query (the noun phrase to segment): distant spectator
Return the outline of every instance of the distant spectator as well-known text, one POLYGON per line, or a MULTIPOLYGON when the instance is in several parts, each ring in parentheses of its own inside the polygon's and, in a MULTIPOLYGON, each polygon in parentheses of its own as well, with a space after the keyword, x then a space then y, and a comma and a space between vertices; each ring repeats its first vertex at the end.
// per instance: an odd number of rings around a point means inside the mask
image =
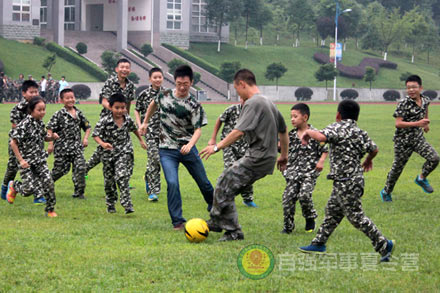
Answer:
POLYGON ((62 76, 60 81, 59 82, 59 89, 58 93, 59 93, 65 88, 69 86, 68 82, 65 80, 65 76, 62 76))
POLYGON ((46 100, 46 98, 47 81, 44 75, 41 78, 39 85, 40 87, 40 96, 46 101, 44 102, 48 102, 46 100))

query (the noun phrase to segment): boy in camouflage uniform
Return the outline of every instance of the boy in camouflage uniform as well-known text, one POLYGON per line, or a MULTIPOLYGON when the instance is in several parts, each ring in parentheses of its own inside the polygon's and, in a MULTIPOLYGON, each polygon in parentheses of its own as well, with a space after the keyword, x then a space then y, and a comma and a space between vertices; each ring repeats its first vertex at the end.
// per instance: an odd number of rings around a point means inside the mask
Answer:
POLYGON ((131 199, 129 185, 129 181, 133 171, 134 160, 132 143, 130 137, 130 132, 134 132, 139 140, 142 147, 146 150, 146 146, 136 127, 135 123, 127 113, 126 106, 127 103, 125 97, 120 93, 116 93, 109 97, 109 106, 112 113, 101 117, 92 134, 95 140, 99 145, 100 151, 102 154, 103 170, 107 209, 108 213, 116 213, 115 204, 118 198, 116 185, 120 191, 120 201, 125 210, 125 214, 133 213, 134 211, 131 199))
MULTIPOLYGON (((158 201, 158 196, 160 192, 160 168, 159 145, 160 121, 159 112, 156 112, 152 117, 148 126, 148 130, 144 137, 147 145, 147 154, 148 158, 147 162, 146 171, 144 177, 149 201, 158 201)), ((136 102, 135 115, 138 127, 140 128, 145 117, 145 114, 150 103, 156 98, 159 93, 164 90, 161 86, 163 81, 163 73, 161 69, 154 67, 149 72, 149 78, 151 85, 140 94, 136 102)))
POLYGON ((315 228, 315 220, 318 216, 313 204, 312 195, 318 177, 324 166, 324 162, 328 154, 328 151, 324 144, 312 139, 307 145, 302 145, 300 138, 307 129, 316 130, 314 127, 308 124, 310 113, 309 107, 303 103, 297 103, 291 109, 291 120, 292 124, 295 128, 289 132, 289 157, 286 171, 283 173, 286 180, 286 187, 283 196, 282 201, 284 217, 284 226, 281 233, 285 234, 289 234, 294 230, 295 226, 294 219, 296 202, 299 200, 306 223, 305 228, 306 232, 312 232, 315 228))
MULTIPOLYGON (((100 118, 104 117, 104 115, 110 115, 111 111, 108 99, 115 93, 120 93, 125 97, 126 101, 126 110, 129 115, 130 111, 130 107, 131 103, 135 98, 135 85, 127 78, 131 71, 131 64, 129 60, 123 58, 118 61, 115 70, 116 74, 112 75, 109 79, 107 79, 100 93, 100 100, 103 107, 102 112, 101 110, 100 118)), ((87 162, 86 165, 86 174, 97 165, 101 162, 102 154, 100 151, 102 149, 98 147, 87 162)))
POLYGON ((74 185, 74 191, 73 198, 84 199, 85 181, 85 161, 83 148, 88 147, 88 138, 91 130, 89 122, 81 111, 75 107, 75 98, 73 90, 67 88, 60 92, 60 96, 61 102, 65 105, 62 109, 54 113, 47 126, 49 135, 54 132, 60 137, 55 143, 50 142, 48 150, 49 154, 54 152, 54 166, 51 172, 54 183, 68 173, 72 164, 72 178, 74 185), (85 133, 84 138, 81 140, 81 128, 85 133))
MULTIPOLYGON (((242 108, 242 104, 240 103, 228 107, 220 116, 216 121, 212 135, 211 139, 209 140, 208 145, 216 145, 216 140, 217 134, 222 124, 224 124, 221 136, 222 141, 234 128, 237 122, 241 112, 242 108)), ((234 143, 230 146, 223 149, 223 153, 224 169, 229 168, 236 161, 243 157, 245 153, 249 146, 247 142, 244 139, 240 139, 234 143)), ((257 206, 253 200, 253 186, 251 185, 243 189, 241 194, 243 199, 244 204, 249 207, 256 208, 257 206)))
MULTIPOLYGON (((38 96, 38 85, 35 81, 29 80, 23 81, 22 90, 22 94, 24 98, 21 102, 14 106, 10 113, 10 120, 12 129, 16 128, 18 124, 22 121, 28 116, 27 109, 29 101, 33 98, 38 96)), ((6 201, 7 184, 12 180, 14 180, 19 169, 19 166, 17 160, 9 143, 8 147, 9 158, 1 189, 1 198, 6 201)), ((42 194, 34 194, 34 204, 38 205, 43 204, 46 202, 42 194)), ((11 139, 9 137, 9 142, 10 144, 11 139)))
POLYGON ((204 167, 199 155, 196 144, 201 135, 201 128, 207 124, 206 114, 200 104, 190 93, 190 88, 193 82, 193 70, 187 65, 182 65, 175 70, 174 77, 176 85, 176 90, 169 90, 156 96, 149 106, 143 123, 141 128, 143 135, 148 127, 148 122, 157 109, 160 115, 160 139, 159 152, 160 160, 167 184, 167 203, 169 212, 174 230, 183 230, 186 220, 182 215, 182 200, 180 190, 178 172, 179 164, 183 164, 196 182, 208 206, 208 212, 212 206, 213 188, 208 178, 204 167))
POLYGON ((307 253, 324 253, 326 249, 326 242, 332 233, 340 223, 345 216, 351 224, 370 238, 375 249, 382 256, 380 261, 388 261, 395 246, 394 240, 387 240, 381 233, 373 222, 365 215, 360 201, 364 191, 364 178, 363 173, 371 170, 373 166, 372 161, 379 151, 376 145, 369 137, 367 133, 359 128, 356 123, 360 110, 359 105, 351 100, 345 100, 339 103, 336 122, 319 131, 309 129, 305 131, 301 139, 303 144, 309 143, 310 139, 328 143, 330 147, 330 174, 326 177, 333 181, 333 190, 325 210, 325 218, 319 229, 317 234, 309 246, 299 247, 300 251, 307 253), (361 160, 365 153, 369 154, 361 165, 361 160))
POLYGON ((430 103, 430 99, 421 94, 423 89, 421 77, 413 75, 406 80, 406 84, 408 95, 406 98, 399 102, 393 116, 396 118, 396 129, 394 137, 394 159, 392 167, 388 175, 384 189, 380 193, 381 197, 383 201, 392 201, 392 192, 397 181, 405 166, 413 152, 416 152, 426 160, 422 169, 422 173, 415 178, 415 183, 420 186, 427 193, 432 193, 433 189, 428 182, 427 177, 439 164, 439 156, 435 149, 426 141, 423 132, 429 132, 428 107, 430 103))
POLYGON ((40 97, 34 97, 29 102, 28 109, 29 115, 10 131, 11 147, 20 165, 20 171, 21 181, 10 181, 8 185, 7 201, 13 205, 17 192, 24 196, 28 196, 32 194, 43 194, 46 199, 46 215, 50 217, 58 217, 54 210, 56 202, 54 187, 54 183, 47 165, 47 154, 44 148, 44 141, 53 141, 59 137, 55 134, 48 134, 42 120, 45 114, 45 101, 40 97))

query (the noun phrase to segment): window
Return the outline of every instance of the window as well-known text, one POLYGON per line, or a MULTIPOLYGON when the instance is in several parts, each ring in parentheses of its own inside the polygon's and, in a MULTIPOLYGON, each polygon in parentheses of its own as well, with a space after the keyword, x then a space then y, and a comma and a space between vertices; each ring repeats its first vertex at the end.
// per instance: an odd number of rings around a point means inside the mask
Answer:
POLYGON ((174 30, 180 30, 182 27, 182 0, 167 0, 167 29, 174 30))
POLYGON ((29 2, 32 0, 13 0, 12 3, 12 19, 13 21, 24 22, 29 22, 30 20, 31 3, 29 2))
POLYGON ((194 32, 209 32, 213 33, 217 32, 217 27, 215 26, 210 25, 208 20, 205 14, 206 8, 206 2, 202 0, 193 0, 192 3, 192 16, 191 20, 192 30, 194 32))
POLYGON ((64 29, 67 30, 75 30, 75 0, 64 0, 65 8, 65 12, 64 29))
POLYGON ((44 28, 43 29, 47 28, 47 0, 41 0, 40 9, 40 28, 44 28))

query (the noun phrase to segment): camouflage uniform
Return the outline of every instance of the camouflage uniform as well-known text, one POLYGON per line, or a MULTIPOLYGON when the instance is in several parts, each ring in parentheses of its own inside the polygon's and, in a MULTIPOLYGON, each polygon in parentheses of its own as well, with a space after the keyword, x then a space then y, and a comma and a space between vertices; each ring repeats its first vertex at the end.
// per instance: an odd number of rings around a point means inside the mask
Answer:
POLYGON ((120 201, 122 206, 127 210, 132 208, 129 186, 129 181, 133 171, 133 148, 129 132, 133 132, 138 129, 130 116, 125 115, 125 120, 122 126, 118 127, 115 123, 112 115, 105 115, 98 122, 93 132, 93 137, 99 137, 103 142, 110 143, 114 149, 105 151, 101 146, 98 147, 102 155, 104 181, 106 196, 106 201, 107 207, 113 208, 118 198, 116 184, 119 188, 120 192, 120 201))
MULTIPOLYGON (((302 145, 300 139, 297 134, 296 128, 289 132, 289 157, 286 171, 283 173, 286 180, 286 187, 284 191, 282 201, 284 217, 284 229, 292 232, 295 226, 294 221, 295 210, 296 202, 299 200, 302 209, 302 213, 305 219, 314 219, 318 217, 312 199, 312 195, 317 179, 320 174, 316 169, 316 165, 323 154, 328 152, 327 147, 315 140, 311 139, 307 145, 302 145)), ((309 129, 316 130, 313 126, 309 125, 309 129)))
MULTIPOLYGON (((416 152, 426 160, 422 169, 422 175, 426 177, 436 168, 439 162, 439 155, 435 150, 426 140, 423 134, 423 128, 419 127, 411 127, 407 128, 396 128, 395 134, 393 139, 394 143, 394 159, 392 167, 388 174, 386 183, 384 189, 386 193, 391 194, 396 183, 406 164, 413 152, 416 152)), ((422 104, 420 108, 415 101, 408 96, 399 103, 393 115, 395 118, 402 117, 404 122, 415 122, 424 119, 428 111, 428 107, 430 102, 429 98, 421 96, 422 104)))
MULTIPOLYGON (((157 110, 150 119, 148 123, 148 129, 145 135, 145 139, 147 146, 147 154, 148 158, 145 175, 145 179, 148 187, 148 194, 160 194, 160 169, 159 144, 160 122, 159 112, 157 110)), ((136 102, 136 106, 135 110, 138 111, 141 117, 141 122, 143 121, 148 107, 152 100, 158 95, 159 91, 163 91, 165 89, 156 90, 150 85, 148 89, 144 90, 139 96, 136 102)))
POLYGON ((47 128, 58 134, 59 138, 54 142, 54 166, 52 170, 52 175, 54 182, 69 172, 71 164, 72 166, 72 178, 74 185, 74 197, 82 197, 86 186, 85 179, 85 162, 81 134, 81 129, 86 132, 90 127, 89 122, 80 110, 75 107, 76 113, 76 117, 74 117, 64 108, 56 112, 51 118, 47 126, 47 128))
MULTIPOLYGON (((135 98, 135 87, 133 83, 128 79, 126 79, 126 85, 124 89, 120 86, 117 75, 113 75, 108 79, 107 79, 100 93, 100 102, 104 98, 109 99, 111 95, 116 94, 114 93, 119 93, 123 94, 127 101, 127 104, 130 104, 135 98)), ((86 164, 86 174, 97 165, 101 162, 102 156, 101 149, 98 147, 94 152, 89 160, 86 164)), ((105 108, 103 108, 99 117, 102 118, 106 115, 110 115, 111 111, 105 108)))
POLYGON ((56 89, 56 85, 59 83, 52 79, 48 79, 47 82, 47 86, 46 95, 48 102, 52 103, 56 103, 57 102, 58 90, 56 89))
POLYGON ((47 135, 47 131, 43 122, 35 119, 29 115, 13 129, 11 130, 10 135, 11 139, 16 139, 20 153, 23 158, 30 166, 29 168, 19 168, 22 181, 14 181, 13 187, 16 191, 24 196, 28 196, 32 194, 44 195, 46 202, 45 212, 53 212, 56 202, 53 180, 47 165, 47 153, 44 148, 44 140, 47 135))
MULTIPOLYGON (((243 139, 239 139, 238 141, 227 147, 223 149, 223 153, 224 169, 231 167, 233 163, 244 156, 246 151, 249 146, 247 142, 243 139)), ((221 136, 222 141, 234 128, 239 117, 242 108, 241 104, 237 104, 229 107, 220 115, 219 120, 224 124, 221 136)), ((253 186, 251 185, 243 189, 243 192, 241 193, 242 197, 245 202, 250 202, 254 200, 253 195, 253 186)))
POLYGON ((317 245, 324 245, 330 236, 345 216, 352 225, 369 237, 376 251, 383 255, 386 255, 387 240, 381 233, 375 225, 364 213, 361 202, 361 198, 364 192, 364 184, 363 169, 361 165, 361 159, 367 153, 371 153, 377 149, 376 144, 369 138, 367 133, 359 128, 354 120, 348 119, 332 124, 320 131, 327 137, 327 142, 330 146, 330 173, 327 178, 334 181, 331 195, 325 209, 325 218, 318 231, 316 237, 312 240, 312 244, 317 245))

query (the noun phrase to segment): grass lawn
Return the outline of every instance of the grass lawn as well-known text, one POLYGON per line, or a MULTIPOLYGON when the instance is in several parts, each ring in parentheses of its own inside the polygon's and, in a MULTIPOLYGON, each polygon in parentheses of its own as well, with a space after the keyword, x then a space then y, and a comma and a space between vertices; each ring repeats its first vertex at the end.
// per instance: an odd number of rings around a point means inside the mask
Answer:
MULTIPOLYGON (((395 189, 392 203, 384 203, 378 198, 393 159, 393 118, 394 105, 362 105, 359 126, 367 130, 380 149, 373 171, 365 174, 366 184, 363 206, 367 214, 386 236, 397 241, 393 263, 376 265, 379 255, 375 253, 368 238, 344 220, 326 244, 329 255, 318 258, 299 253, 296 247, 309 244, 315 234, 304 233, 304 221, 297 203, 296 230, 290 235, 280 235, 283 221, 281 199, 286 182, 278 171, 254 184, 255 202, 260 206, 256 209, 246 208, 237 196, 239 219, 245 234, 245 241, 218 243, 221 234, 212 233, 204 243, 189 244, 182 232, 173 231, 166 204, 166 184, 164 180, 158 203, 147 202, 142 177, 145 171, 146 153, 134 138, 135 154, 135 168, 131 183, 135 188, 131 193, 136 213, 124 216, 122 207, 118 205, 116 214, 107 214, 104 199, 103 179, 100 165, 90 172, 86 192, 87 199, 83 201, 71 199, 73 188, 70 174, 60 179, 56 184, 58 218, 52 219, 44 217, 43 207, 32 205, 32 198, 17 197, 13 206, 4 201, 0 201, 0 291, 63 291, 89 291, 224 292, 278 292, 313 291, 324 292, 369 291, 426 292, 438 291, 440 283, 439 215, 438 211, 440 182, 439 169, 430 176, 430 182, 437 191, 431 195, 425 194, 413 181, 424 161, 417 155, 411 158, 395 189), (237 269, 237 257, 242 248, 252 244, 264 244, 274 253, 276 263, 274 271, 264 279, 257 281, 245 278, 237 269), (331 253, 338 260, 331 269, 331 253)), ((184 215, 187 220, 195 217, 208 218, 206 206, 196 185, 184 167, 179 169, 184 215)), ((10 125, 7 118, 13 104, 0 104, 0 175, 4 174, 8 157, 7 146, 7 135, 10 125)), ((322 222, 325 205, 331 191, 331 182, 325 179, 329 166, 328 160, 314 192, 314 202, 319 215, 317 225, 322 222)), ((336 105, 311 104, 311 123, 319 129, 334 121, 336 105)), ((203 105, 208 115, 209 125, 205 127, 198 145, 199 151, 207 144, 216 118, 228 105, 203 105)), ((440 105, 431 105, 431 130, 425 137, 440 151, 440 105)), ((221 153, 207 160, 205 165, 209 178, 214 185, 223 168, 221 153)), ((93 125, 97 122, 100 105, 79 105, 93 125)), ((288 123, 291 105, 277 105, 288 123)), ((61 105, 49 105, 45 119, 45 123, 61 105)), ((97 144, 92 140, 84 155, 89 158, 97 144)), ((48 160, 51 169, 53 161, 52 155, 48 160)))
MULTIPOLYGON (((284 46, 277 47, 273 46, 251 46, 247 50, 242 46, 235 46, 228 44, 223 44, 220 54, 216 52, 217 44, 199 43, 191 43, 190 52, 204 59, 219 68, 223 62, 240 62, 242 67, 251 69, 256 75, 259 84, 270 85, 275 85, 275 81, 269 81, 264 76, 268 65, 275 62, 281 62, 288 70, 283 77, 279 78, 279 85, 286 86, 296 85, 297 86, 310 86, 325 87, 325 82, 318 82, 314 76, 320 65, 313 59, 313 55, 317 52, 329 53, 329 48, 317 48, 312 44, 307 44, 301 47, 295 48, 284 46)), ((439 89, 438 81, 440 68, 437 66, 429 65, 423 62, 418 62, 411 64, 409 60, 402 58, 398 58, 390 54, 388 60, 398 64, 397 70, 386 69, 381 68, 372 85, 375 88, 403 88, 403 84, 399 79, 400 75, 405 72, 410 72, 414 74, 418 74, 422 77, 425 89, 439 89)), ((382 58, 380 55, 373 56, 362 51, 349 47, 343 54, 343 64, 349 66, 357 66, 363 58, 369 57, 382 58)), ((347 77, 337 77, 338 87, 344 87, 351 88, 354 82, 356 87, 361 87, 365 88, 369 87, 369 83, 362 80, 345 78, 347 77)), ((334 84, 330 80, 327 86, 331 87, 334 84)))
MULTIPOLYGON (((47 70, 42 66, 45 59, 53 54, 53 53, 40 46, 13 41, 0 38, 0 59, 4 65, 4 73, 14 79, 18 79, 18 74, 23 73, 26 79, 30 73, 36 80, 40 80, 41 76, 47 74, 47 70)), ((85 71, 78 66, 71 63, 57 56, 56 63, 51 69, 51 73, 54 78, 58 80, 64 75, 68 81, 83 82, 99 82, 99 80, 89 73, 85 71)))

